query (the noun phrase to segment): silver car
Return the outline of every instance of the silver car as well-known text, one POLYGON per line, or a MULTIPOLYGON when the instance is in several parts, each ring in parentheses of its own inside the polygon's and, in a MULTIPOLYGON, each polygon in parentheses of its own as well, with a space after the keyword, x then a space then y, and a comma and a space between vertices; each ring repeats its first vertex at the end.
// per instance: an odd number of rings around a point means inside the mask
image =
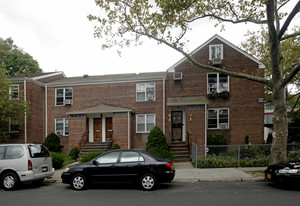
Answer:
POLYGON ((13 190, 19 183, 24 182, 43 182, 44 178, 52 176, 54 173, 54 169, 52 166, 52 159, 50 154, 47 148, 42 145, 34 144, 0 144, 0 178, 1 182, 0 185, 6 190, 13 190))

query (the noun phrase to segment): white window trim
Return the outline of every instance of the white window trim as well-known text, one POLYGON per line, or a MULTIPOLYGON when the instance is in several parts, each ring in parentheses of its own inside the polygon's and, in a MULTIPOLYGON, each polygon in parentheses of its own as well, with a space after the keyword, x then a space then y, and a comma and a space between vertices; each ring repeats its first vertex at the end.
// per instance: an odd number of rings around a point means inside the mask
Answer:
POLYGON ((63 121, 63 130, 61 135, 63 136, 67 136, 70 134, 65 134, 66 122, 67 119, 68 121, 68 118, 59 118, 55 118, 55 133, 56 135, 58 131, 57 130, 57 126, 56 128, 57 124, 57 120, 61 120, 62 119, 63 121))
POLYGON ((156 114, 137 114, 136 117, 136 133, 150 133, 150 131, 146 131, 147 123, 147 116, 149 115, 153 115, 154 117, 154 127, 156 124, 156 114), (137 122, 138 116, 144 116, 145 124, 145 131, 138 131, 138 120, 137 122))
POLYGON ((136 102, 141 102, 152 101, 156 101, 156 82, 147 82, 145 83, 136 83, 136 102), (138 100, 137 89, 137 88, 139 84, 144 84, 145 86, 145 99, 143 100, 138 100), (154 83, 154 95, 153 100, 148 100, 146 90, 147 92, 147 88, 146 85, 151 83, 154 83))
MULTIPOLYGON (((210 128, 208 127, 208 123, 207 124, 207 128, 210 130, 225 130, 230 129, 230 109, 228 108, 208 108, 208 112, 210 110, 217 110, 217 128, 210 128), (222 128, 220 127, 219 118, 219 112, 220 110, 224 110, 227 109, 228 111, 228 121, 227 126, 226 128, 222 128)), ((207 122, 208 122, 209 116, 208 114, 207 117, 207 122)), ((209 114, 209 112, 206 113, 209 114)))
MULTIPOLYGON (((207 73, 207 90, 207 94, 211 94, 213 92, 209 92, 209 78, 208 76, 211 74, 217 74, 217 91, 215 92, 219 93, 220 92, 219 83, 220 82, 219 77, 220 73, 207 73)), ((230 78, 227 74, 228 84, 228 93, 230 90, 230 78)))
POLYGON ((72 91, 72 104, 70 105, 73 105, 73 88, 71 87, 67 87, 69 88, 56 88, 55 91, 55 106, 65 106, 65 99, 66 101, 65 96, 65 90, 67 89, 71 89, 72 91), (63 89, 63 104, 61 105, 57 105, 57 90, 59 89, 63 89))
POLYGON ((211 48, 214 47, 221 47, 221 60, 223 60, 223 52, 224 54, 223 49, 223 44, 217 44, 213 45, 209 45, 209 60, 213 60, 211 54, 211 48))
POLYGON ((18 84, 12 84, 10 87, 9 91, 10 99, 17 100, 19 100, 19 95, 20 91, 19 86, 18 84), (18 97, 16 98, 12 98, 11 93, 12 95, 12 87, 17 87, 18 93, 18 97))

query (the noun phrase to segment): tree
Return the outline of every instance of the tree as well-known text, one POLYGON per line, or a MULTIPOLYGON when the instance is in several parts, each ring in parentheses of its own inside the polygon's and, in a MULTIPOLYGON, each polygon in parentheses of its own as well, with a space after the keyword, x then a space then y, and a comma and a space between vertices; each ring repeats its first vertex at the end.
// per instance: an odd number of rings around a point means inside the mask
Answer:
POLYGON ((24 112, 28 104, 28 101, 27 103, 23 101, 22 102, 22 98, 18 98, 21 100, 16 100, 12 98, 11 97, 9 90, 10 92, 11 82, 10 84, 6 78, 6 77, 4 69, 0 69, 0 109, 0 141, 6 141, 10 134, 9 127, 10 122, 12 118, 16 118, 20 121, 17 122, 21 122, 19 118, 20 117, 24 117, 24 112))
POLYGON ((25 74, 34 73, 41 73, 42 71, 37 61, 33 59, 33 57, 16 46, 11 38, 4 39, 0 38, 0 68, 4 68, 6 70, 6 74, 9 75, 25 74))
MULTIPOLYGON (((247 38, 241 45, 244 50, 250 54, 256 57, 266 66, 265 75, 266 78, 269 79, 272 77, 272 72, 270 54, 270 44, 268 40, 268 32, 266 27, 262 26, 260 30, 255 32, 256 31, 250 31, 245 35, 247 38)), ((286 40, 281 43, 282 64, 284 66, 281 68, 287 68, 285 71, 285 76, 289 75, 292 71, 292 63, 299 61, 300 57, 300 36, 296 36, 286 40)), ((292 93, 288 95, 287 100, 289 105, 294 104, 290 107, 293 109, 296 107, 299 99, 300 89, 300 72, 288 83, 294 85, 292 93)), ((270 88, 266 87, 265 92, 265 98, 267 102, 272 102, 272 92, 270 88)), ((293 32, 300 31, 300 27, 296 26, 293 30, 293 32)))
POLYGON ((223 0, 117 0, 95 0, 97 6, 102 9, 101 16, 89 15, 89 19, 93 21, 97 21, 98 25, 95 29, 95 36, 99 38, 103 38, 104 43, 101 48, 109 48, 116 44, 121 47, 130 45, 132 43, 142 43, 142 37, 148 37, 158 42, 166 45, 181 53, 195 66, 204 69, 217 72, 234 77, 243 78, 264 84, 271 89, 273 94, 274 114, 274 138, 271 151, 270 164, 287 161, 287 154, 286 149, 288 129, 287 116, 285 100, 285 87, 296 75, 300 69, 300 65, 299 60, 292 63, 290 68, 283 68, 281 46, 282 42, 296 36, 300 35, 299 31, 289 34, 287 32, 288 27, 299 12, 300 5, 300 1, 280 0, 237 0, 233 1, 223 0), (209 65, 205 65, 200 63, 185 51, 184 47, 186 43, 185 36, 191 29, 192 24, 207 18, 213 20, 218 24, 229 22, 234 24, 245 23, 250 23, 267 26, 268 37, 270 45, 270 66, 273 75, 269 78, 264 78, 249 74, 232 72, 209 65), (287 13, 282 12, 283 8, 293 4, 293 8, 287 13), (287 70, 292 71, 287 75, 285 75, 287 70))

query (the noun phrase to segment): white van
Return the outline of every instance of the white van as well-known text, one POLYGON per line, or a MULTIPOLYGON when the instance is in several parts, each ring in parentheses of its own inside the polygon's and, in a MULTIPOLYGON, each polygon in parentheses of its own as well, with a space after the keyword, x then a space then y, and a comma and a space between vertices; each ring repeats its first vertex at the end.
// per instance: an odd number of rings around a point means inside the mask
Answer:
POLYGON ((42 145, 34 144, 0 144, 0 178, 1 182, 0 185, 6 190, 12 190, 16 187, 18 183, 23 182, 43 182, 44 178, 52 176, 54 173, 54 169, 52 166, 52 159, 50 154, 47 148, 42 145))

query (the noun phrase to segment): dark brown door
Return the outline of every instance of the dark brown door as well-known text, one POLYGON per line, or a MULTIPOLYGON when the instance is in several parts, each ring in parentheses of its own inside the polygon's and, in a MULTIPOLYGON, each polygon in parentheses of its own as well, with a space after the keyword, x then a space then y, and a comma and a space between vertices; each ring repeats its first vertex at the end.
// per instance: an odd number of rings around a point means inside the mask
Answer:
POLYGON ((102 141, 102 118, 94 118, 94 141, 102 141))
POLYGON ((183 127, 182 120, 182 111, 174 111, 171 116, 172 118, 172 140, 175 141, 182 141, 182 125, 183 127))
POLYGON ((112 134, 113 130, 112 123, 112 117, 108 117, 108 119, 107 117, 105 121, 106 123, 106 141, 111 141, 112 139, 112 134))

